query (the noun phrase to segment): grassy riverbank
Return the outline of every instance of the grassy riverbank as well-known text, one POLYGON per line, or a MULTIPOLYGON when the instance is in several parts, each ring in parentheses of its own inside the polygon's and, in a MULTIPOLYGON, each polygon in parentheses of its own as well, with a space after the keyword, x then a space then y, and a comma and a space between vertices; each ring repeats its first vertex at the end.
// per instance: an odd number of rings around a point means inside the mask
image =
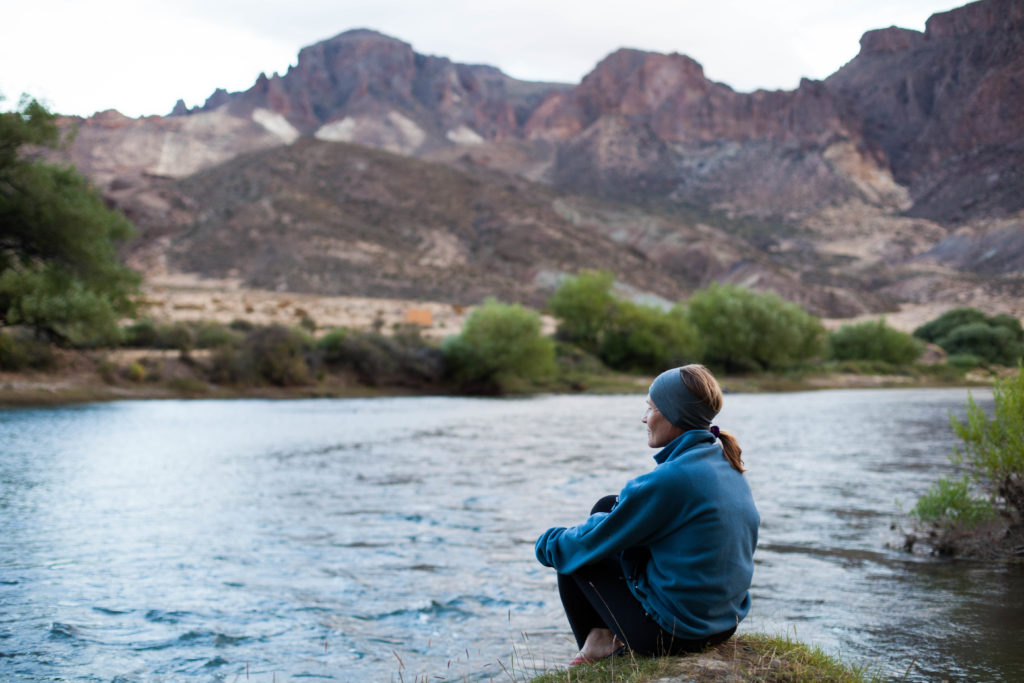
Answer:
MULTIPOLYGON (((432 395, 454 395, 462 393, 441 375, 429 377, 393 374, 372 382, 351 367, 324 367, 301 384, 283 386, 267 382, 211 382, 210 369, 218 360, 213 352, 202 349, 186 353, 174 350, 117 349, 82 351, 57 350, 48 368, 0 372, 0 405, 46 405, 114 400, 196 398, 297 398, 432 395)), ((785 372, 725 376, 721 381, 728 392, 764 392, 851 388, 988 386, 1001 374, 997 371, 974 371, 966 373, 946 365, 922 365, 893 368, 847 364, 829 364, 785 372)), ((606 370, 594 364, 560 361, 558 371, 549 382, 521 386, 516 393, 524 395, 547 393, 643 393, 651 377, 606 370)))
POLYGON ((786 636, 770 636, 762 634, 746 634, 734 638, 722 645, 700 654, 683 657, 641 658, 618 657, 564 670, 548 672, 530 679, 532 683, 649 683, 731 683, 749 681, 864 683, 884 680, 881 675, 864 666, 851 666, 815 647, 798 642, 786 636))

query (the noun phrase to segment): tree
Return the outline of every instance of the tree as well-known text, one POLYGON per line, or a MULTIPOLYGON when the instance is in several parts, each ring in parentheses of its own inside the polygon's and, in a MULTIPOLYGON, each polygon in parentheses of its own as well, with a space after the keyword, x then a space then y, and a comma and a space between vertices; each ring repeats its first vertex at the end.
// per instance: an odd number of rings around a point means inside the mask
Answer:
POLYGON ((810 359, 821 353, 824 330, 819 320, 796 305, 785 301, 773 293, 757 293, 740 286, 714 284, 693 294, 687 305, 687 317, 697 329, 704 347, 704 362, 722 366, 727 370, 750 371, 785 368, 810 359))
POLYGON ((552 340, 542 335, 540 318, 536 313, 516 304, 510 305, 489 299, 470 313, 460 335, 448 338, 443 347, 445 358, 456 381, 469 391, 480 393, 503 393, 549 379, 554 371, 555 350, 552 340))
POLYGON ((56 117, 36 101, 23 98, 17 111, 0 113, 0 325, 25 325, 54 341, 67 344, 94 343, 118 338, 117 318, 131 314, 139 276, 119 262, 116 248, 118 242, 133 235, 132 225, 120 214, 107 208, 98 194, 74 168, 46 162, 41 157, 41 149, 56 149, 66 142, 56 124, 56 117))

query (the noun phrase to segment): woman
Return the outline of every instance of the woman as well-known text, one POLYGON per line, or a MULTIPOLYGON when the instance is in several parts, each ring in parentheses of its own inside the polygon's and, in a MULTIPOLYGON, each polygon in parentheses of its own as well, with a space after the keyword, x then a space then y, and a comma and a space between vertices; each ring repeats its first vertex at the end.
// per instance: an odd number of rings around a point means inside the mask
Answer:
POLYGON ((594 661, 627 649, 641 655, 660 655, 699 651, 728 639, 749 610, 751 581, 759 518, 745 477, 737 440, 710 423, 722 406, 722 392, 712 373, 696 363, 662 373, 651 384, 643 421, 648 427, 648 446, 661 449, 654 457, 657 464, 652 471, 628 482, 619 495, 600 499, 582 525, 550 528, 535 542, 536 557, 543 564, 557 570, 560 597, 581 653, 571 664, 594 661))

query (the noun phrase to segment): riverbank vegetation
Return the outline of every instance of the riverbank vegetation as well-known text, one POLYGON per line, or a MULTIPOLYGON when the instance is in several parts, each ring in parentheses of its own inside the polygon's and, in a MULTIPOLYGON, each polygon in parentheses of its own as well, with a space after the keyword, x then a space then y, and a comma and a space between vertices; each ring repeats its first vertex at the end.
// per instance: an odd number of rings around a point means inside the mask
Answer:
POLYGON ((994 408, 990 416, 970 398, 965 422, 951 416, 951 427, 961 441, 952 456, 957 473, 939 478, 917 502, 911 513, 916 522, 918 534, 909 535, 906 542, 909 550, 920 539, 938 555, 990 558, 1014 558, 1024 561, 1024 366, 1018 365, 1017 374, 997 382, 994 389, 994 408))
MULTIPOLYGON (((500 395, 545 392, 637 391, 660 369, 690 362, 705 362, 726 378, 726 388, 739 391, 772 391, 843 386, 935 386, 990 382, 1006 370, 984 359, 984 349, 926 363, 918 361, 927 342, 886 326, 884 319, 851 324, 828 333, 814 316, 770 293, 757 293, 735 286, 713 285, 668 308, 639 304, 613 294, 613 279, 608 273, 585 273, 566 279, 552 298, 549 311, 558 320, 554 337, 543 334, 540 312, 490 299, 471 311, 461 332, 440 342, 424 336, 417 325, 396 325, 392 330, 320 329, 308 317, 295 326, 258 326, 241 319, 227 324, 209 321, 161 323, 144 317, 129 321, 110 335, 118 341, 53 342, 28 325, 9 325, 0 331, 0 399, 9 404, 124 397, 343 396, 401 393, 500 395)), ((1007 334, 1018 334, 1005 316, 992 316, 1007 334)))
POLYGON ((762 634, 739 635, 717 647, 703 653, 681 657, 643 658, 617 657, 564 670, 548 672, 530 679, 532 683, 605 683, 611 681, 626 683, 664 682, 720 683, 742 681, 767 681, 857 683, 884 680, 864 666, 850 666, 816 647, 805 645, 786 636, 770 636, 762 634))

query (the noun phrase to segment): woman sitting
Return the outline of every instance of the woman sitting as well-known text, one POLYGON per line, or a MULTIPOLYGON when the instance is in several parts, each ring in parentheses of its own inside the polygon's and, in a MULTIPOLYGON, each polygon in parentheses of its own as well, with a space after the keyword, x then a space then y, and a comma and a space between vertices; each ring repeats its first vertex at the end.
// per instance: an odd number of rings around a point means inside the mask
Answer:
POLYGON ((661 373, 651 385, 642 421, 647 425, 649 447, 662 449, 654 456, 656 468, 626 483, 620 494, 599 500, 588 519, 577 526, 548 528, 536 541, 536 559, 557 571, 559 593, 580 652, 573 664, 597 660, 627 649, 642 656, 695 652, 729 639, 748 612, 759 516, 745 478, 740 448, 733 437, 710 423, 722 407, 723 397, 717 381, 706 367, 694 364, 661 373))

